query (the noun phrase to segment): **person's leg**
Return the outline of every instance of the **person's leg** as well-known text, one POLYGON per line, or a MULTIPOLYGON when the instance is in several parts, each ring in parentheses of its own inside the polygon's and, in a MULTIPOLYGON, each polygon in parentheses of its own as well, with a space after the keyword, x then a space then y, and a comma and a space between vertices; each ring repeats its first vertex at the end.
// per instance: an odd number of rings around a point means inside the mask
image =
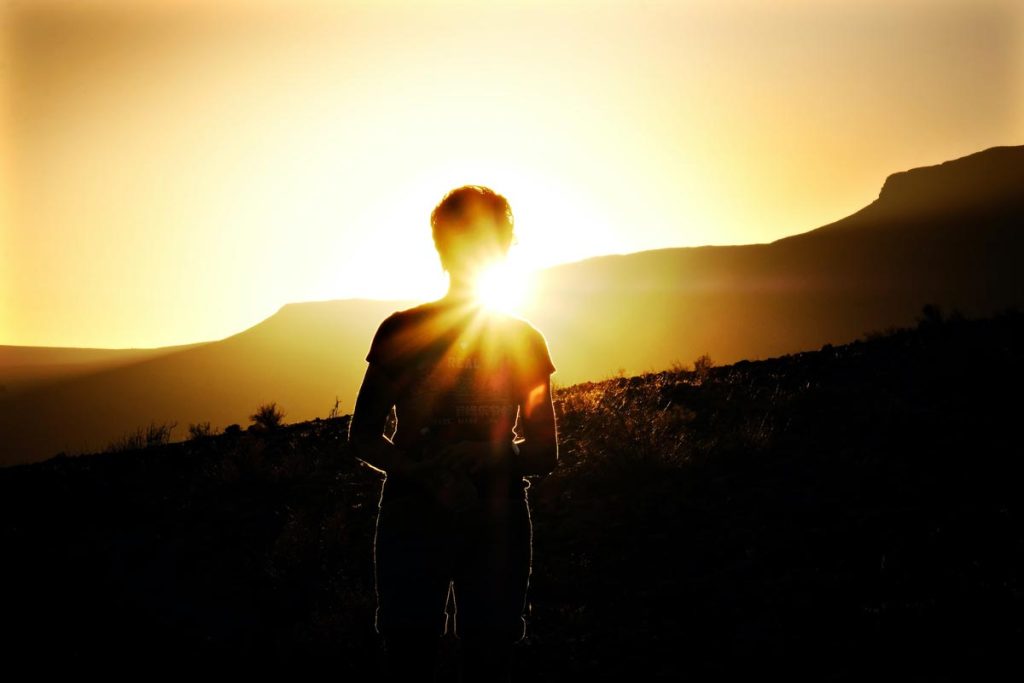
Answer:
POLYGON ((408 682, 433 680, 441 637, 447 617, 445 609, 450 583, 450 535, 446 521, 425 501, 412 496, 382 500, 378 516, 374 547, 377 606, 375 617, 375 630, 381 637, 384 650, 385 680, 408 682))
POLYGON ((486 681, 509 681, 515 643, 524 639, 526 623, 524 617, 532 557, 532 527, 526 498, 486 502, 483 510, 475 516, 465 518, 459 529, 462 533, 453 572, 456 603, 455 620, 464 683, 480 683, 486 681))

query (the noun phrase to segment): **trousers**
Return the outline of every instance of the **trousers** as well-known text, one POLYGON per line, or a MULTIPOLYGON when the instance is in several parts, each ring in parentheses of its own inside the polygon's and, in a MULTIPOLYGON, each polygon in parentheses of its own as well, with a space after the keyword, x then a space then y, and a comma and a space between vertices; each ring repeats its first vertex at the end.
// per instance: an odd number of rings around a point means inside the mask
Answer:
POLYGON ((526 622, 524 615, 532 563, 532 526, 526 493, 484 498, 472 509, 450 510, 429 497, 397 487, 390 493, 385 479, 380 499, 374 543, 376 598, 375 631, 383 639, 385 662, 393 680, 431 680, 442 635, 453 634, 459 643, 465 681, 507 681, 513 645, 525 638, 526 622), (449 593, 454 596, 454 610, 450 624, 447 609, 449 593))

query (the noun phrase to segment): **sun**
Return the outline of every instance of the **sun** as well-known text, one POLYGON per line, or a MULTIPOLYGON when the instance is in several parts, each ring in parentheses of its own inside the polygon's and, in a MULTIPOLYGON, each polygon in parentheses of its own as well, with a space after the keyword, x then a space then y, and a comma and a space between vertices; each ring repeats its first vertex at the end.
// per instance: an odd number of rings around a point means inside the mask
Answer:
POLYGON ((525 303, 529 282, 528 274, 522 269, 506 261, 487 267, 479 277, 476 284, 476 297, 485 307, 512 313, 518 312, 525 303))

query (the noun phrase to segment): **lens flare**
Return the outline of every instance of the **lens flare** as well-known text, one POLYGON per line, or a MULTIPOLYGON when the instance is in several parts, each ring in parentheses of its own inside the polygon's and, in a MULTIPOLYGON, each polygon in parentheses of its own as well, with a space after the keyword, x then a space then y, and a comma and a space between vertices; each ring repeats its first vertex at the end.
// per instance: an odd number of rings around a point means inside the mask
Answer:
POLYGON ((515 313, 522 307, 525 301, 528 284, 528 278, 522 270, 513 266, 506 262, 502 262, 489 267, 482 272, 476 284, 476 297, 485 307, 515 313))

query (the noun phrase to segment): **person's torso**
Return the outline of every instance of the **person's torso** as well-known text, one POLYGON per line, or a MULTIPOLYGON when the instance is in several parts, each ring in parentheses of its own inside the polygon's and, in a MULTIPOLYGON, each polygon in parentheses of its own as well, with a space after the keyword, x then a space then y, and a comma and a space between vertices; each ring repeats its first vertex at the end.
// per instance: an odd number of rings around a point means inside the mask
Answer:
MULTIPOLYGON (((521 388, 516 354, 523 354, 522 320, 477 308, 464 310, 427 304, 405 312, 393 346, 399 354, 396 365, 401 369, 400 390, 396 403, 397 428, 392 441, 414 459, 423 460, 443 446, 463 440, 486 441, 495 444, 512 444, 521 388)), ((521 490, 529 484, 519 476, 510 490, 521 490)))

